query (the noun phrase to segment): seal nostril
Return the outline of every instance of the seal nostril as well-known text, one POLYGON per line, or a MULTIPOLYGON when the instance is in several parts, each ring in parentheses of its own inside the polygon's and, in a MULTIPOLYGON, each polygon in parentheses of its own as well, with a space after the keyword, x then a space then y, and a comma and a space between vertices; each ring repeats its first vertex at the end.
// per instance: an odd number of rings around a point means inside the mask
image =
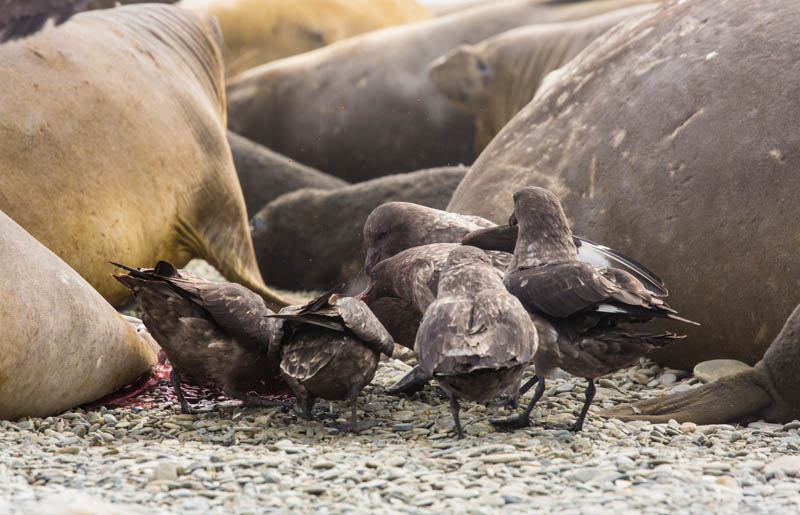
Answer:
POLYGON ((479 58, 475 62, 477 70, 481 73, 485 73, 488 71, 488 67, 485 62, 484 60, 479 58))

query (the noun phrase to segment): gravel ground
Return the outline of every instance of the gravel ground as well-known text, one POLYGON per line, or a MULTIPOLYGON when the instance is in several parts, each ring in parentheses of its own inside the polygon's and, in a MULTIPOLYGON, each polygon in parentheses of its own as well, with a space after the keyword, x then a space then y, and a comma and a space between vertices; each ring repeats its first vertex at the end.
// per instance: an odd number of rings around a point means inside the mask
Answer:
MULTIPOLYGON (((175 405, 93 410, 76 409, 55 417, 0 422, 0 513, 148 513, 377 512, 400 513, 458 512, 475 513, 521 512, 598 513, 797 513, 800 508, 800 422, 779 425, 756 422, 746 427, 718 425, 624 423, 595 416, 602 408, 692 387, 700 382, 680 371, 664 369, 650 361, 600 380, 596 398, 582 433, 536 427, 512 433, 495 433, 487 419, 508 414, 507 408, 463 402, 462 418, 468 437, 463 441, 454 440, 448 403, 433 385, 409 399, 385 395, 385 388, 401 377, 415 361, 409 353, 382 363, 374 382, 361 396, 359 416, 382 420, 384 424, 359 435, 339 434, 331 425, 334 421, 310 422, 299 420, 286 409, 240 408, 235 401, 223 403, 214 413, 183 416, 175 405)), ((548 391, 533 414, 537 425, 564 425, 573 421, 582 404, 584 381, 564 376, 548 382, 548 391)), ((321 409, 344 413, 345 403, 323 403, 321 409)))

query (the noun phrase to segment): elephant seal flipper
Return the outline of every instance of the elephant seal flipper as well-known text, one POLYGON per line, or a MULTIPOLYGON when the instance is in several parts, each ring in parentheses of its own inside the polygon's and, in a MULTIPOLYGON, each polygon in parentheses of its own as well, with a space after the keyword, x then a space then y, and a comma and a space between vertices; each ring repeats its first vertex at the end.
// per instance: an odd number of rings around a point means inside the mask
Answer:
MULTIPOLYGON (((240 223, 227 223, 219 217, 209 217, 206 225, 194 224, 179 216, 176 228, 179 235, 179 240, 214 267, 229 281, 241 284, 260 295, 271 310, 279 309, 289 304, 265 285, 256 261, 251 238, 245 229, 247 226, 240 223)), ((214 213, 221 214, 222 210, 216 211, 214 213)))
POLYGON ((613 408, 600 413, 603 417, 617 418, 624 421, 639 420, 661 423, 674 419, 679 422, 693 422, 697 424, 710 424, 761 418, 771 422, 785 423, 800 417, 800 389, 798 385, 800 378, 797 369, 800 358, 800 305, 789 317, 782 329, 765 353, 763 359, 754 366, 737 374, 724 377, 714 382, 683 392, 613 408))
POLYGON ((601 416, 625 421, 642 420, 654 423, 665 423, 674 418, 678 423, 691 422, 698 424, 714 424, 730 422, 761 411, 770 406, 772 402, 770 394, 759 383, 761 378, 754 368, 735 375, 679 393, 620 406, 601 412, 601 416))

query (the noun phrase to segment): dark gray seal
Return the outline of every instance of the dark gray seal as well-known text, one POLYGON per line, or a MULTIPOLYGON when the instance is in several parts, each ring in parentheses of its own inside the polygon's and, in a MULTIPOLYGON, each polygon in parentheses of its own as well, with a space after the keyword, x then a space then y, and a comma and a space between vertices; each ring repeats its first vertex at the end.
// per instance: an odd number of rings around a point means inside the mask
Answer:
POLYGON ((377 206, 390 201, 407 201, 442 209, 448 202, 452 192, 466 172, 464 167, 448 167, 390 176, 332 190, 305 189, 286 194, 267 205, 251 220, 253 241, 259 266, 267 281, 279 287, 295 289, 326 290, 337 284, 354 281, 361 271, 365 257, 362 232, 366 218, 377 206))
POLYGON ((314 51, 265 64, 247 71, 231 79, 228 84, 228 124, 233 131, 303 163, 351 182, 358 182, 387 174, 462 163, 471 163, 476 154, 473 147, 474 129, 468 118, 439 93, 426 74, 430 62, 460 44, 475 43, 498 33, 527 24, 556 22, 587 17, 623 6, 638 3, 642 0, 606 0, 563 3, 541 0, 506 0, 485 4, 440 18, 371 32, 340 41, 314 51))
POLYGON ((248 219, 253 217, 263 207, 283 194, 305 188, 311 188, 327 190, 348 186, 347 182, 296 162, 292 159, 272 151, 235 133, 228 131, 227 136, 237 174, 244 196, 248 219))
POLYGON ((702 323, 701 327, 686 327, 687 338, 653 355, 658 361, 689 370, 697 362, 718 358, 734 358, 751 364, 759 360, 794 306, 800 268, 800 232, 789 230, 800 217, 800 180, 800 139, 795 122, 800 118, 800 106, 786 86, 800 82, 796 43, 800 12, 793 4, 777 0, 742 3, 734 0, 667 1, 662 8, 600 36, 562 70, 560 77, 506 126, 479 157, 453 197, 447 210, 499 219, 488 214, 510 209, 512 194, 524 185, 546 186, 561 198, 575 232, 627 251, 658 272, 674 291, 669 304, 702 323))
POLYGON ((480 152, 514 115, 529 103, 547 74, 566 64, 594 39, 621 21, 644 14, 656 7, 655 3, 623 8, 588 18, 560 23, 530 25, 514 29, 484 40, 477 44, 460 46, 431 63, 429 74, 438 89, 471 118, 475 126, 475 151, 480 152))

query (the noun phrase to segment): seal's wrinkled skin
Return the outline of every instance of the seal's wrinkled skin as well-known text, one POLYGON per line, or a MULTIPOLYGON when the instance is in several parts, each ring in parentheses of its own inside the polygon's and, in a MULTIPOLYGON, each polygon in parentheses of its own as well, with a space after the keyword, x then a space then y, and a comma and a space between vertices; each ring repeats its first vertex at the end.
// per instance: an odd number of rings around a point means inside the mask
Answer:
POLYGON ((708 359, 733 358, 752 364, 759 360, 796 304, 797 280, 800 275, 800 231, 792 230, 800 216, 800 177, 800 135, 797 130, 800 106, 786 86, 800 83, 796 44, 800 13, 794 4, 778 0, 743 2, 732 0, 669 0, 657 10, 606 32, 561 70, 560 76, 505 126, 481 154, 453 196, 447 210, 487 217, 499 223, 511 208, 512 194, 523 186, 543 186, 560 196, 575 232, 625 251, 653 268, 671 286, 671 306, 702 323, 700 327, 686 327, 687 338, 653 355, 656 360, 684 370, 708 359))
POLYGON ((211 17, 164 5, 139 5, 77 14, 65 22, 29 37, 0 45, 0 147, 0 208, 71 266, 114 305, 129 300, 129 291, 113 279, 109 258, 129 263, 153 263, 162 258, 183 267, 193 256, 206 259, 228 279, 242 284, 261 294, 272 308, 286 305, 266 287, 259 273, 250 239, 242 193, 237 180, 225 132, 225 96, 218 27, 211 17))

